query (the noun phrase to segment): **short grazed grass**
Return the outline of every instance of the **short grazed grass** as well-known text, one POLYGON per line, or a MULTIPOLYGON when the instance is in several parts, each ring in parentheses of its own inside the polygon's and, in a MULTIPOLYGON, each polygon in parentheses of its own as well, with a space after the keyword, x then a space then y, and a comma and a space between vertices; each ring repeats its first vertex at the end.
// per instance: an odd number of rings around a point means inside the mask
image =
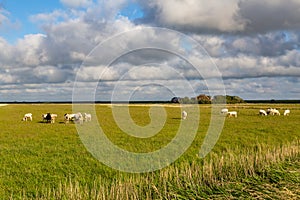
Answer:
MULTIPOLYGON (((221 135, 212 152, 202 159, 197 156, 210 122, 210 108, 206 106, 200 106, 200 122, 196 138, 188 150, 176 162, 165 168, 154 172, 137 174, 125 173, 109 168, 94 158, 86 149, 79 138, 74 124, 63 124, 63 114, 72 112, 72 105, 48 104, 37 104, 33 105, 10 105, 0 108, 0 199, 151 199, 205 199, 210 198, 221 199, 250 198, 294 198, 299 197, 300 177, 299 167, 300 159, 300 150, 299 146, 300 134, 299 122, 300 118, 300 105, 267 104, 255 104, 229 105, 229 110, 238 110, 238 118, 227 118, 221 135), (288 107, 291 111, 291 116, 258 116, 259 108, 277 107, 281 112, 288 107), (49 112, 59 114, 55 124, 41 123, 41 114, 49 112), (30 111, 33 115, 33 122, 21 122, 23 115, 30 111)), ((137 138, 129 136, 120 129, 115 122, 110 107, 106 105, 97 105, 96 109, 99 122, 105 133, 112 142, 120 147, 133 152, 148 152, 160 149, 172 140, 181 122, 180 115, 181 111, 179 107, 165 107, 167 117, 165 126, 159 133, 150 138, 137 138)), ((144 126, 151 122, 148 112, 149 106, 130 106, 130 113, 133 119, 139 126, 144 126)), ((88 123, 83 125, 88 127, 88 123)))

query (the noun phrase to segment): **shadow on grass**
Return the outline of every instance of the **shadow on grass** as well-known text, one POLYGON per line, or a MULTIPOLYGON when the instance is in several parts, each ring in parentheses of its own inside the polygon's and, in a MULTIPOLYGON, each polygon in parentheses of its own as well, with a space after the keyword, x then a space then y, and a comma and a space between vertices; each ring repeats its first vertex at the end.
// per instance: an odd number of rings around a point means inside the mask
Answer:
POLYGON ((180 118, 176 117, 178 118, 173 118, 171 119, 177 120, 181 120, 183 118, 180 118))

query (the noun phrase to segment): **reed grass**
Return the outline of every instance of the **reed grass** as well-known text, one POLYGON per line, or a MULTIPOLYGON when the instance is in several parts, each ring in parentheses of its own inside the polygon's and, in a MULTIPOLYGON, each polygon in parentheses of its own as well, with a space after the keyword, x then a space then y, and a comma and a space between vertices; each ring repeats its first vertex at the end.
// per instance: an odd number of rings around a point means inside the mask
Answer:
MULTIPOLYGON (((300 170, 293 172, 297 181, 289 188, 287 188, 283 191, 263 179, 271 178, 269 174, 276 167, 292 161, 296 163, 299 168, 300 161, 300 141, 296 141, 283 146, 269 147, 258 143, 255 148, 249 149, 245 149, 239 153, 234 150, 228 150, 221 155, 212 153, 206 158, 202 159, 199 158, 190 163, 185 162, 177 163, 158 172, 131 175, 130 178, 125 179, 121 176, 115 181, 111 183, 105 182, 100 178, 96 179, 91 187, 79 184, 76 180, 71 179, 66 183, 61 183, 58 190, 49 189, 44 188, 46 196, 37 196, 38 199, 99 199, 118 199, 122 200, 129 199, 205 199, 233 199, 241 197, 247 193, 246 197, 261 198, 297 198, 300 194, 297 185, 300 186, 300 170), (246 187, 250 183, 256 184, 261 188, 246 187), (239 188, 241 183, 244 188, 239 188), (259 184, 254 182, 258 180, 259 184), (235 190, 236 194, 232 191, 235 190)), ((281 176, 285 176, 291 172, 282 172, 281 176)))

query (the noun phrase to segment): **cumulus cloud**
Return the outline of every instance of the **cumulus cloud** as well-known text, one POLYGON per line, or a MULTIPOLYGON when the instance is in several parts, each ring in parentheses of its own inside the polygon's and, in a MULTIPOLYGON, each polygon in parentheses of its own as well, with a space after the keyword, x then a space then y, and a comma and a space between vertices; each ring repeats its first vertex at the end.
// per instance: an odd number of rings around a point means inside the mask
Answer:
POLYGON ((296 30, 300 28, 300 11, 299 13, 300 5, 300 1, 294 0, 266 0, 262 1, 258 0, 241 0, 239 4, 240 10, 240 16, 248 21, 247 27, 244 31, 255 32, 267 32, 277 30, 289 29, 290 30, 296 30))
POLYGON ((14 63, 14 57, 13 53, 14 51, 14 47, 8 43, 5 39, 0 37, 0 49, 2 49, 4 50, 0 52, 0 69, 2 68, 6 68, 10 65, 14 63))
POLYGON ((275 57, 283 55, 287 52, 299 48, 299 37, 295 31, 281 31, 271 32, 265 34, 237 36, 227 35, 209 35, 193 34, 193 38, 195 38, 199 44, 203 46, 208 52, 210 56, 215 57, 238 56, 236 55, 242 54, 254 56, 275 57))
POLYGON ((177 27, 177 25, 180 29, 195 30, 218 30, 226 32, 237 31, 244 30, 245 24, 246 26, 246 21, 238 17, 238 0, 221 1, 215 0, 210 1, 200 0, 187 0, 179 1, 175 0, 167 1, 162 1, 156 0, 151 3, 156 9, 157 20, 163 25, 166 25, 172 27, 177 27))
POLYGON ((47 24, 55 24, 60 21, 69 19, 70 15, 71 14, 61 10, 56 10, 50 13, 41 13, 33 15, 29 17, 30 21, 34 23, 47 24))
POLYGON ((43 44, 45 40, 46 36, 42 34, 29 34, 31 35, 27 35, 22 39, 17 41, 16 47, 17 51, 15 52, 16 54, 16 60, 21 64, 27 66, 35 66, 43 63, 47 61, 48 58, 46 57, 45 53, 45 49, 43 48, 43 44))
MULTIPOLYGON (((277 98, 291 97, 300 98, 298 89, 300 72, 299 31, 299 13, 300 3, 295 0, 285 1, 281 0, 251 1, 240 0, 218 1, 191 0, 149 1, 133 1, 140 5, 144 15, 139 19, 132 21, 127 17, 120 15, 120 10, 124 9, 129 1, 123 0, 95 1, 87 0, 60 0, 69 9, 65 10, 55 10, 49 13, 42 13, 30 16, 31 22, 36 23, 42 28, 44 34, 29 34, 20 39, 13 45, 8 43, 5 39, 0 37, 0 48, 6 51, 0 51, 0 83, 6 87, 0 89, 1 93, 8 94, 7 99, 22 99, 23 92, 28 95, 25 100, 31 100, 30 93, 38 99, 43 99, 48 93, 52 100, 60 99, 64 95, 66 100, 71 100, 73 83, 77 74, 78 85, 85 91, 99 81, 98 95, 99 100, 109 100, 116 85, 120 84, 122 93, 127 95, 134 93, 138 99, 143 99, 142 94, 147 98, 168 100, 175 93, 179 96, 194 96, 181 82, 188 82, 195 89, 196 93, 209 93, 205 80, 221 76, 224 80, 228 94, 240 95, 244 98, 252 98, 259 94, 261 99, 271 97, 276 99, 276 92, 281 91, 277 98), (181 37, 175 37, 175 32, 167 32, 146 28, 150 25, 171 28, 181 32, 181 37), (196 44, 192 43, 184 38, 183 34, 193 38, 196 44), (165 98, 164 93, 171 96, 165 98), (103 44, 105 48, 98 48, 103 44)), ((8 15, 0 11, 0 21, 5 23, 9 21, 8 15)))
POLYGON ((224 80, 227 94, 243 94, 243 99, 258 99, 262 100, 281 99, 300 99, 300 92, 299 88, 300 84, 300 78, 274 77, 262 77, 260 78, 237 79, 229 80, 224 80))
POLYGON ((77 71, 77 80, 83 82, 89 82, 108 81, 117 81, 120 76, 118 71, 121 69, 114 68, 110 68, 106 66, 86 66, 77 71))
POLYGON ((300 68, 300 51, 296 49, 292 49, 294 50, 287 51, 286 54, 283 55, 277 58, 277 63, 283 66, 287 67, 291 67, 291 66, 295 67, 300 68))
POLYGON ((142 21, 151 24, 158 24, 182 31, 186 32, 187 31, 199 33, 208 32, 242 33, 265 33, 270 31, 287 29, 292 30, 296 30, 300 28, 300 24, 299 20, 300 16, 299 12, 300 2, 296 0, 266 0, 262 1, 258 0, 236 0, 222 1, 214 0, 210 1, 198 0, 185 0, 179 1, 175 0, 165 1, 153 0, 155 1, 142 1, 140 2, 145 11, 145 15, 142 21))
POLYGON ((300 74, 300 70, 299 65, 293 65, 292 60, 296 59, 295 62, 299 62, 299 59, 293 55, 290 61, 287 64, 281 61, 287 58, 290 54, 294 54, 294 52, 288 52, 287 55, 280 56, 275 58, 265 57, 255 57, 251 56, 241 55, 237 57, 231 57, 218 59, 214 59, 222 73, 224 79, 231 79, 233 78, 236 79, 255 78, 264 77, 298 77, 300 74))
POLYGON ((32 72, 37 79, 42 83, 60 83, 65 82, 68 78, 69 73, 67 70, 56 68, 58 67, 50 66, 41 66, 34 68, 34 70, 32 72))

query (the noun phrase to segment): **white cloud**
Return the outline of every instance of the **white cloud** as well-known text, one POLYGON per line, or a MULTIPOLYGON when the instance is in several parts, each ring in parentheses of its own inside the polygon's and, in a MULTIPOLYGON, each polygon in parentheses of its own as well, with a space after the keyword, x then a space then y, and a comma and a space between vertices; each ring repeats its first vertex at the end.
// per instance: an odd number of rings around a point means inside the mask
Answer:
POLYGON ((2 51, 0 51, 0 69, 3 68, 8 68, 8 66, 14 63, 14 47, 11 45, 4 39, 0 37, 0 49, 2 49, 2 51))
POLYGON ((198 43, 213 57, 220 57, 235 56, 241 54, 250 55, 256 57, 256 56, 277 57, 286 54, 286 51, 290 51, 296 49, 299 42, 299 37, 296 32, 284 31, 281 30, 264 34, 250 35, 211 35, 193 34, 193 39, 194 37, 198 43))
POLYGON ((154 82, 157 80, 167 80, 178 79, 182 78, 180 73, 167 65, 160 65, 158 66, 143 66, 131 67, 127 74, 125 78, 129 79, 130 80, 153 80, 154 82))
POLYGON ((290 60, 288 65, 283 65, 282 60, 289 56, 289 51, 285 56, 272 58, 270 57, 255 57, 251 56, 241 55, 237 57, 231 57, 219 59, 218 58, 214 59, 223 75, 223 78, 228 79, 232 78, 237 79, 253 78, 268 77, 295 77, 300 76, 300 67, 297 65, 290 65, 294 59, 299 60, 297 57, 293 56, 290 60))
POLYGON ((16 21, 11 20, 10 18, 11 16, 10 17, 10 12, 9 12, 6 10, 0 7, 0 32, 8 33, 9 32, 12 30, 14 30, 14 31, 19 29, 21 25, 20 26, 20 22, 16 20, 16 21))
POLYGON ((65 70, 63 70, 53 66, 40 66, 35 68, 34 68, 32 72, 34 76, 35 77, 42 83, 61 83, 65 82, 68 78, 69 73, 65 70))
POLYGON ((60 0, 60 2, 66 6, 73 8, 86 7, 91 6, 93 2, 93 0, 60 0))
POLYGON ((77 81, 88 82, 107 81, 113 81, 118 80, 118 79, 120 76, 117 68, 111 68, 104 66, 85 66, 87 67, 83 67, 78 71, 77 72, 77 81))
POLYGON ((272 77, 262 77, 258 78, 241 79, 225 80, 225 83, 227 94, 242 94, 243 99, 258 99, 262 100, 281 99, 300 99, 300 78, 272 77))
MULTIPOLYGON (((143 90, 147 97, 160 98, 167 100, 166 94, 171 95, 164 86, 170 87, 168 91, 173 91, 180 96, 192 96, 192 92, 187 92, 181 81, 187 81, 196 89, 196 93, 206 93, 208 89, 201 77, 204 73, 205 78, 217 77, 221 74, 213 68, 215 62, 218 67, 224 80, 228 94, 239 95, 245 98, 252 98, 259 94, 261 98, 273 98, 294 97, 300 98, 298 94, 300 70, 299 36, 298 15, 299 2, 290 0, 286 3, 278 0, 261 2, 257 0, 249 1, 240 0, 220 1, 187 0, 179 1, 138 1, 142 6, 145 12, 145 19, 138 21, 131 21, 125 16, 119 16, 118 12, 129 2, 125 0, 95 2, 62 0, 63 4, 72 9, 56 10, 50 13, 42 13, 31 16, 31 20, 41 26, 44 34, 29 34, 18 40, 14 46, 0 37, 0 48, 6 51, 0 51, 0 81, 5 87, 0 92, 6 94, 12 92, 6 99, 46 99, 48 92, 53 100, 61 99, 61 92, 66 100, 71 100, 73 82, 77 73, 80 86, 84 89, 92 86, 100 80, 99 98, 109 98, 116 84, 120 84, 122 92, 128 94, 136 90, 136 97, 141 99, 143 90), (194 49, 194 44, 189 44, 182 38, 174 38, 174 32, 167 33, 144 28, 149 25, 173 28, 193 37, 204 50, 199 52, 194 49), (115 40, 114 35, 124 33, 122 40, 115 40), (277 16, 280 9, 287 12, 289 8, 291 12, 277 16), (97 50, 98 45, 107 44, 103 51, 97 50), (125 50, 129 51, 124 55, 114 55, 125 50), (182 57, 177 56, 174 52, 182 52, 182 57), (158 84, 150 89, 149 83, 158 84), (160 47, 160 49, 149 49, 149 47, 160 47), (102 66, 108 62, 111 66, 102 66), (22 90, 27 95, 23 98, 22 90), (109 44, 101 43, 109 40, 109 44), (204 55, 206 51, 211 57, 204 55), (81 63, 84 67, 79 70, 81 63), (116 58, 107 62, 109 58, 116 58), (137 31, 127 32, 134 29, 137 31)), ((2 22, 9 20, 6 16, 0 13, 0 22, 2 17, 2 22)))
POLYGON ((46 38, 46 36, 42 34, 32 34, 30 35, 25 35, 24 39, 19 39, 16 45, 16 49, 15 54, 16 58, 15 59, 19 62, 21 66, 35 66, 43 63, 47 61, 48 60, 43 44, 46 38))
POLYGON ((207 32, 244 33, 265 33, 271 31, 287 29, 292 30, 296 30, 300 28, 300 21, 299 23, 300 14, 299 10, 300 6, 300 2, 297 0, 263 0, 229 0, 225 1, 213 0, 209 1, 201 0, 179 0, 159 1, 161 0, 147 1, 140 1, 145 13, 143 22, 151 24, 157 24, 182 31, 186 32, 187 31, 199 33, 207 32))
POLYGON ((166 1, 154 0, 156 1, 151 1, 150 5, 157 10, 155 12, 158 21, 163 25, 167 25, 169 27, 179 27, 182 31, 182 29, 199 30, 218 30, 226 32, 239 31, 244 30, 246 23, 245 19, 238 18, 239 10, 238 4, 238 0, 231 0, 225 1, 213 0, 209 1, 201 0, 181 0, 183 1, 173 0, 166 1))
POLYGON ((54 10, 53 12, 49 13, 41 13, 30 16, 29 18, 31 22, 36 23, 47 24, 56 23, 60 21, 66 20, 70 17, 70 13, 68 13, 62 10, 54 10))
POLYGON ((300 51, 296 49, 292 49, 294 50, 286 51, 286 54, 283 55, 277 58, 278 61, 277 62, 282 65, 287 67, 291 67, 291 66, 295 67, 300 68, 300 51))

